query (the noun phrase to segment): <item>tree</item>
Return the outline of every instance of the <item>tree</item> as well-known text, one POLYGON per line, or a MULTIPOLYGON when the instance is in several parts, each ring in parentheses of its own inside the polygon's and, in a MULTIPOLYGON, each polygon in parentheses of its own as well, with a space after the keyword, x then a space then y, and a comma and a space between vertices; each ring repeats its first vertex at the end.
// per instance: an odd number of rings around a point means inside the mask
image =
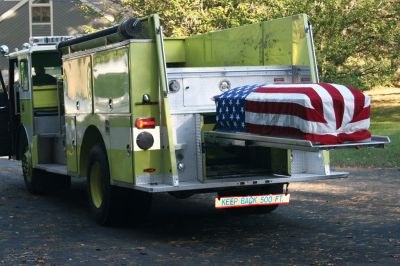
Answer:
MULTIPOLYGON (((321 79, 322 81, 343 83, 363 88, 379 85, 385 85, 400 82, 400 60, 398 55, 400 50, 400 24, 399 20, 400 8, 400 0, 305 0, 301 1, 289 0, 173 0, 166 1, 158 0, 103 0, 98 7, 115 17, 117 21, 128 16, 142 16, 154 13, 160 14, 166 36, 183 36, 263 21, 286 16, 302 13, 308 14, 314 27, 315 42, 321 79)), ((96 11, 97 15, 103 16, 105 12, 96 11)))

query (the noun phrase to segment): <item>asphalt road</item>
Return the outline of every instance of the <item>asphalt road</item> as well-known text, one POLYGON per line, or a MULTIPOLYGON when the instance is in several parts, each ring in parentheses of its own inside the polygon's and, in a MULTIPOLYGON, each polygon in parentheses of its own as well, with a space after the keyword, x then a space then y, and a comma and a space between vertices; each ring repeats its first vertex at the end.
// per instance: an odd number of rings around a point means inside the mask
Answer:
POLYGON ((237 216, 213 208, 213 194, 197 195, 185 200, 180 200, 164 194, 156 196, 150 216, 142 225, 125 224, 116 228, 97 227, 89 213, 83 181, 74 182, 71 190, 57 195, 37 196, 30 195, 25 189, 18 162, 0 160, 0 265, 67 265, 88 264, 92 265, 115 264, 119 265, 136 264, 191 264, 254 264, 334 265, 355 264, 360 265, 371 264, 400 265, 400 171, 396 169, 352 169, 352 178, 296 184, 290 186, 291 204, 279 207, 273 214, 237 216))

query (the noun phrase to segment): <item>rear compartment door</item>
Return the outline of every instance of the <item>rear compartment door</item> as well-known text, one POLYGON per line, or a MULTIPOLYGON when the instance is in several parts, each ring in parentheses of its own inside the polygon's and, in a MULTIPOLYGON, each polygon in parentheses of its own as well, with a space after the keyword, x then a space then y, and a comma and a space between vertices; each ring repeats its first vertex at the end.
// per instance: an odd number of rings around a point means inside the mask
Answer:
POLYGON ((109 117, 110 129, 110 148, 108 153, 109 157, 110 167, 110 172, 111 176, 114 181, 120 181, 129 183, 133 183, 133 176, 132 143, 132 138, 131 119, 129 115, 113 116, 112 115, 109 117))

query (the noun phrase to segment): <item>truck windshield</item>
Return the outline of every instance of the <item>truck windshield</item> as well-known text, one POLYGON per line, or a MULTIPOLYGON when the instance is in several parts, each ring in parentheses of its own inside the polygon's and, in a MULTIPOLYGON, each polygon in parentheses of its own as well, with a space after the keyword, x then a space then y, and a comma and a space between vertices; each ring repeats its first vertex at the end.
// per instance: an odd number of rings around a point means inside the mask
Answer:
POLYGON ((37 86, 56 85, 57 81, 61 74, 61 60, 60 55, 56 52, 49 52, 45 53, 40 53, 32 54, 32 76, 33 86, 37 86))

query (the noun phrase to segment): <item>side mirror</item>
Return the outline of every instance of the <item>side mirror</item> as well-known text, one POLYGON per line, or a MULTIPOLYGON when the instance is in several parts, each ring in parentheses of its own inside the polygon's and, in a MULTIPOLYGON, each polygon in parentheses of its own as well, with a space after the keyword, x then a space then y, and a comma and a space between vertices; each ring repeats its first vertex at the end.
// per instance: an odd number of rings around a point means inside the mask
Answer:
POLYGON ((0 48, 0 54, 4 56, 8 54, 9 53, 9 49, 8 46, 5 45, 1 45, 0 48))

